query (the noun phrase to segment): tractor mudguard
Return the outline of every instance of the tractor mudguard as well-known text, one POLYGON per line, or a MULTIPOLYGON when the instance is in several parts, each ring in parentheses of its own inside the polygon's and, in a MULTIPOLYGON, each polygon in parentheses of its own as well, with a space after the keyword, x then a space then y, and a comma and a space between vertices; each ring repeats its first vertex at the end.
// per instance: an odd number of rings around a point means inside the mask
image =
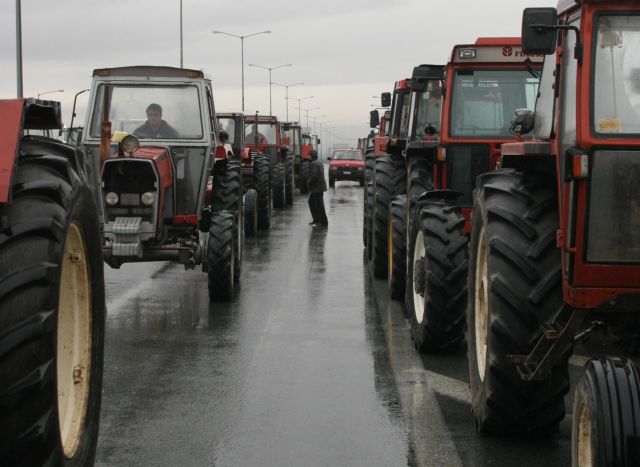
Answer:
POLYGON ((456 201, 464 194, 458 191, 446 189, 436 189, 434 190, 426 191, 418 197, 418 201, 436 199, 448 200, 452 201, 456 201))
POLYGON ((53 101, 42 101, 31 98, 27 99, 14 99, 0 100, 0 203, 7 203, 9 199, 10 188, 14 171, 18 145, 22 129, 57 129, 62 128, 62 123, 60 103, 53 101))

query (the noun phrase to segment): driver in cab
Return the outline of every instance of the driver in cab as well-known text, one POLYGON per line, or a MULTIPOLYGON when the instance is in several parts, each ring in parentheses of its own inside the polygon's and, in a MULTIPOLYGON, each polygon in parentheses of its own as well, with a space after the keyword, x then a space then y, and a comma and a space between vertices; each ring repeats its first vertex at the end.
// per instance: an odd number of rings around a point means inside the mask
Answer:
POLYGON ((245 145, 264 145, 269 144, 269 142, 265 135, 259 132, 256 127, 253 127, 252 131, 246 135, 245 141, 245 145), (257 138, 257 143, 255 142, 257 138))
POLYGON ((141 126, 134 130, 133 134, 140 138, 176 139, 179 138, 179 133, 164 120, 162 118, 162 107, 156 103, 151 103, 146 109, 147 121, 141 126))

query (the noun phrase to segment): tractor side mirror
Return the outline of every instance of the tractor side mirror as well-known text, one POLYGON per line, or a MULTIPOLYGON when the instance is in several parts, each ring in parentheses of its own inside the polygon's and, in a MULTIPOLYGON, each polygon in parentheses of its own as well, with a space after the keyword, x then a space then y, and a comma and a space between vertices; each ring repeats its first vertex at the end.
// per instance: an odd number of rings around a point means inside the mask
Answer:
POLYGON ((557 44, 557 10, 554 8, 526 8, 523 13, 522 28, 522 49, 524 53, 549 55, 555 52, 557 44))
POLYGON ((391 104, 391 93, 387 92, 381 94, 381 107, 389 107, 391 104))
POLYGON ((378 127, 380 123, 380 119, 378 110, 372 110, 370 113, 370 128, 376 128, 378 127))
POLYGON ((513 133, 517 135, 523 135, 529 133, 534 129, 535 119, 535 113, 528 109, 518 109, 514 112, 516 116, 512 119, 510 128, 513 133))
POLYGON ((435 135, 437 132, 437 130, 431 123, 427 124, 424 130, 425 134, 431 136, 435 135))

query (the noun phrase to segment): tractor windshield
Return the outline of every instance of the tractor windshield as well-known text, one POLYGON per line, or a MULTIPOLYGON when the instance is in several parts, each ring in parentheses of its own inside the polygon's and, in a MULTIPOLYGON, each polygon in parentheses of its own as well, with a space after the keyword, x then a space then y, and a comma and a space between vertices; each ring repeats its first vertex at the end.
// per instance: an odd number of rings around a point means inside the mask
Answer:
POLYGON ((245 145, 255 145, 257 140, 257 145, 272 144, 277 144, 276 129, 276 125, 272 123, 253 123, 245 125, 245 145))
MULTIPOLYGON (((116 132, 132 133, 142 140, 147 139, 202 139, 203 133, 199 93, 196 86, 146 86, 124 85, 110 85, 110 100, 109 117, 112 127, 112 134, 116 132)), ((91 137, 100 137, 100 130, 103 117, 103 109, 105 85, 101 85, 98 90, 91 123, 91 137)))
POLYGON ((602 16, 598 17, 597 32, 593 46, 595 59, 594 72, 594 93, 593 124, 596 132, 603 134, 640 134, 640 15, 630 15, 602 16))
POLYGON ((534 110, 539 81, 529 70, 458 70, 455 75, 450 118, 451 136, 467 138, 511 138, 510 125, 515 110, 524 108, 534 110))
POLYGON ((220 129, 225 131, 228 133, 229 137, 228 143, 232 145, 235 143, 235 120, 232 118, 218 117, 218 122, 220 126, 220 129))
POLYGON ((442 90, 440 85, 440 81, 429 81, 427 89, 419 98, 418 107, 418 111, 416 127, 416 136, 421 139, 428 135, 424 130, 429 126, 433 127, 437 133, 440 129, 442 90))

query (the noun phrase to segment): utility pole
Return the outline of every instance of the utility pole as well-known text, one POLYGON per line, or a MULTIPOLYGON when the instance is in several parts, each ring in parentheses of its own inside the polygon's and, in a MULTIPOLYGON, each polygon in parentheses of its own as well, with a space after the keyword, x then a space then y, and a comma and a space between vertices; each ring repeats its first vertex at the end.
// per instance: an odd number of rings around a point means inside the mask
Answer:
POLYGON ((17 85, 17 97, 22 99, 23 95, 23 85, 22 62, 21 20, 21 0, 16 0, 16 51, 17 85))
POLYGON ((183 11, 182 4, 182 0, 180 0, 180 52, 180 68, 183 68, 183 16, 182 18, 183 11))

